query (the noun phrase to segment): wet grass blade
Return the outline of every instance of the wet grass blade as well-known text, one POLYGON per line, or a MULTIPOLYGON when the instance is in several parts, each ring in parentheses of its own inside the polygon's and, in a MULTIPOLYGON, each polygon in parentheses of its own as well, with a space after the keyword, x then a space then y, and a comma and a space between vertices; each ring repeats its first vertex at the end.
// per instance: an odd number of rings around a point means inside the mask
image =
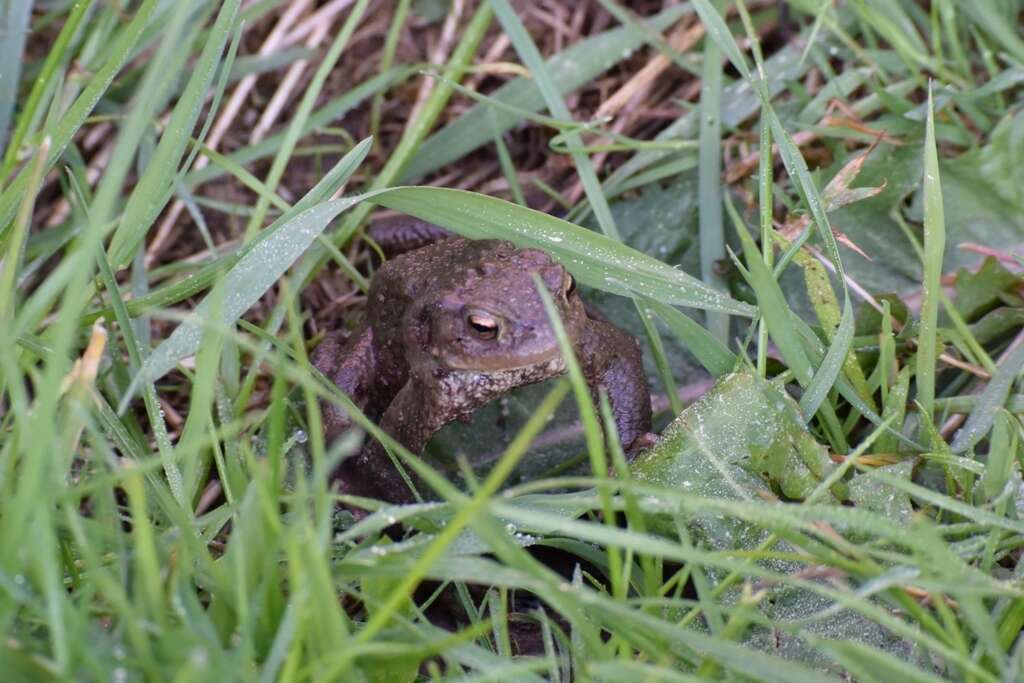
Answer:
POLYGON ((684 347, 692 353, 705 369, 715 377, 720 377, 732 371, 736 364, 736 356, 704 327, 688 316, 672 307, 648 298, 647 303, 669 328, 684 347))
POLYGON ((695 278, 607 237, 550 215, 487 196, 448 188, 410 187, 391 190, 371 197, 374 202, 444 226, 468 237, 509 239, 523 246, 531 246, 551 252, 585 284, 604 290, 628 296, 639 295, 669 304, 719 311, 746 317, 752 316, 754 308, 707 287, 695 278))
MULTIPOLYGON (((67 146, 86 120, 115 77, 132 54, 142 33, 158 3, 158 0, 144 0, 109 51, 103 63, 75 101, 55 124, 44 132, 50 135, 52 142, 51 152, 47 160, 46 171, 50 170, 64 152, 67 146)), ((27 185, 28 179, 28 169, 23 169, 0 196, 0 240, 4 240, 7 227, 27 185)))
MULTIPOLYGON (((359 0, 352 9, 343 26, 332 42, 327 52, 320 61, 310 82, 303 92, 303 96, 279 146, 264 183, 270 192, 275 192, 290 160, 306 121, 310 115, 317 99, 335 65, 341 57, 351 37, 363 18, 370 0, 359 0)), ((261 194, 246 227, 244 237, 246 241, 250 240, 262 226, 266 212, 271 202, 268 194, 261 194)))
POLYGON ((938 314, 942 286, 941 282, 945 244, 945 223, 936 144, 933 101, 929 89, 928 112, 924 150, 924 177, 923 181, 924 203, 923 288, 915 372, 917 387, 917 399, 922 408, 921 419, 931 421, 933 417, 937 350, 938 314))
MULTIPOLYGON (((24 103, 10 138, 6 143, 7 147, 0 170, 0 181, 6 178, 16 161, 18 152, 39 112, 40 107, 44 106, 44 96, 49 92, 53 92, 53 87, 58 79, 58 67, 70 59, 69 45, 90 5, 86 0, 77 0, 73 5, 44 61, 39 74, 33 83, 32 89, 24 103)), ((9 88, 11 83, 17 85, 18 77, 16 73, 3 80, 9 88)), ((12 64, 6 58, 0 57, 0 64, 12 64)), ((4 134, 0 132, 0 143, 4 143, 4 134)), ((8 32, 0 31, 0 34, 13 35, 8 32)), ((0 102, 4 99, 5 95, 0 94, 0 102)), ((0 123, 0 131, 4 130, 4 126, 0 123)))
POLYGON ((5 145, 8 141, 8 134, 18 92, 21 68, 25 62, 23 55, 28 32, 33 0, 12 0, 6 2, 0 14, 0 64, 4 65, 4 73, 0 81, 0 145, 5 145))
POLYGON ((43 171, 50 146, 50 138, 44 138, 29 166, 29 178, 27 191, 22 199, 15 221, 14 227, 6 244, 6 251, 0 251, 0 320, 12 330, 15 329, 8 324, 14 318, 16 299, 16 285, 24 256, 25 244, 31 225, 31 220, 34 206, 43 178, 43 171))
POLYGON ((1024 343, 1016 347, 998 366, 996 372, 978 398, 964 426, 957 434, 950 447, 954 453, 963 453, 974 447, 991 429, 999 408, 1004 406, 1014 381, 1018 378, 1024 365, 1024 343))
POLYGON ((192 68, 192 74, 174 109, 154 154, 126 203, 122 217, 112 239, 108 251, 111 263, 115 270, 128 264, 160 211, 169 199, 179 164, 191 139, 191 131, 197 122, 234 24, 240 0, 228 0, 221 7, 210 35, 199 58, 192 68))
MULTIPOLYGON (((723 83, 720 49, 714 40, 705 40, 701 85, 698 184, 699 232, 699 245, 701 278, 708 286, 721 291, 727 291, 725 280, 718 272, 718 261, 726 258, 722 200, 721 102, 723 83)), ((727 344, 729 336, 729 316, 709 312, 706 316, 706 325, 710 334, 722 344, 727 344)))
MULTIPOLYGON (((223 290, 223 302, 218 319, 229 326, 255 302, 286 272, 333 219, 343 211, 358 203, 361 198, 353 197, 308 206, 311 202, 298 202, 292 211, 265 231, 266 236, 253 244, 224 277, 220 285, 223 290)), ((209 311, 211 298, 207 296, 192 313, 193 322, 182 323, 145 361, 139 377, 143 381, 154 381, 172 368, 182 359, 195 353, 202 335, 202 326, 198 324, 209 311)), ((336 189, 346 182, 368 153, 372 141, 364 140, 339 162, 329 176, 336 189)), ((320 196, 329 189, 318 184, 314 189, 320 196)), ((129 398, 133 392, 129 391, 124 395, 129 398)))

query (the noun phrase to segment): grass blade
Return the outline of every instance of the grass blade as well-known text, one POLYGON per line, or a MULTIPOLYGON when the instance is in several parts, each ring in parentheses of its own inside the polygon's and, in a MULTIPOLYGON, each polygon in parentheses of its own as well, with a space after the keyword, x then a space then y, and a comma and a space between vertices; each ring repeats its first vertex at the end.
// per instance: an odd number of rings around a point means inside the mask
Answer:
POLYGON ((1000 407, 1005 404, 1012 386, 1024 366, 1024 343, 1014 349, 998 366, 996 372, 978 398, 964 426, 957 434, 951 446, 953 453, 963 453, 969 450, 988 434, 1000 407))
POLYGON ((14 111, 20 80, 21 67, 24 63, 23 54, 26 40, 28 35, 29 21, 33 4, 32 0, 8 0, 0 10, 0 64, 4 65, 4 72, 0 80, 0 146, 5 144, 10 123, 14 111))
POLYGON ((745 317, 751 316, 754 308, 707 287, 695 278, 607 237, 550 215, 487 196, 447 188, 405 187, 372 196, 373 202, 443 226, 471 238, 491 238, 510 239, 524 246, 531 246, 551 252, 585 284, 627 296, 641 295, 667 304, 721 311, 745 317))
MULTIPOLYGON (((937 348, 938 309, 942 292, 941 280, 945 247, 945 223, 935 135, 934 110, 931 92, 929 87, 928 111, 924 149, 924 238, 923 289, 915 371, 917 384, 917 399, 921 406, 921 420, 931 421, 933 417, 937 348)), ((922 438, 927 438, 927 431, 922 431, 922 438)))
POLYGON ((43 178, 43 170, 50 147, 50 138, 44 138, 31 163, 28 188, 22 200, 11 236, 7 243, 6 253, 0 252, 0 320, 8 321, 14 318, 16 294, 16 285, 24 254, 25 244, 30 228, 33 209, 43 178))
POLYGON ((705 369, 715 377, 720 377, 732 371, 736 364, 736 356, 704 327, 688 316, 672 307, 648 298, 646 302, 670 329, 682 345, 689 350, 705 369))
MULTIPOLYGON (((613 66, 646 42, 643 32, 625 25, 585 40, 546 60, 546 69, 552 75, 558 94, 563 95, 576 89, 613 66)), ((478 105, 424 141, 402 175, 403 182, 413 181, 461 157, 490 142, 496 129, 489 123, 489 107, 478 105)), ((493 93, 492 97, 530 111, 541 111, 545 101, 536 83, 530 79, 521 77, 513 80, 493 93)), ((666 9, 647 21, 649 28, 656 31, 664 30, 690 10, 685 4, 666 9)), ((513 127, 519 120, 518 116, 499 110, 494 112, 497 131, 503 132, 513 127)))
MULTIPOLYGON (((369 0, 359 0, 351 12, 318 66, 310 83, 305 89, 297 110, 287 129, 266 177, 265 185, 270 192, 275 192, 299 139, 302 130, 329 75, 348 44, 351 37, 365 14, 369 0)), ((268 194, 261 194, 246 228, 244 238, 247 242, 261 228, 270 200, 268 194)))
POLYGON ((108 251, 111 263, 115 270, 128 264, 159 212, 170 198, 177 167, 191 138, 190 134, 199 117, 208 91, 217 71, 217 67, 232 29, 241 0, 228 0, 221 7, 210 35, 199 58, 192 68, 192 74, 172 113, 171 117, 149 164, 127 201, 122 218, 111 241, 108 251))
MULTIPOLYGON (((725 281, 718 271, 717 262, 726 258, 721 185, 722 163, 721 138, 721 102, 723 82, 720 49, 715 41, 706 39, 703 57, 704 61, 701 84, 698 183, 700 272, 702 280, 710 287, 723 291, 727 289, 725 281)), ((729 316, 709 312, 706 316, 706 325, 710 333, 722 344, 727 344, 729 337, 729 316)))
MULTIPOLYGON (((230 325, 266 292, 306 250, 335 217, 360 201, 362 197, 352 197, 323 203, 287 216, 267 229, 265 237, 255 243, 234 265, 219 285, 224 291, 219 319, 223 324, 230 325)), ((146 359, 137 379, 151 382, 164 375, 182 359, 195 353, 202 336, 202 321, 209 312, 212 294, 206 297, 194 310, 189 321, 183 323, 146 359)), ((364 140, 336 165, 348 172, 333 177, 338 185, 343 184, 364 159, 370 148, 370 140, 364 140)), ((127 391, 123 401, 131 397, 133 391, 127 391)))
MULTIPOLYGON (((68 52, 68 46, 87 10, 90 4, 85 0, 77 0, 72 6, 71 10, 47 55, 38 77, 34 81, 32 89, 22 108, 13 132, 7 144, 7 148, 0 171, 0 180, 4 179, 16 162, 19 149, 29 132, 29 128, 34 120, 45 95, 50 90, 58 76, 58 66, 71 58, 68 52)), ((4 81, 17 83, 17 74, 12 78, 4 81)), ((4 134, 0 132, 0 144, 3 144, 4 134)), ((1 57, 0 63, 12 63, 1 57)), ((0 102, 5 98, 0 95, 0 102)), ((6 33, 0 29, 0 34, 6 33)), ((4 128, 0 124, 0 131, 4 128)))
MULTIPOLYGON (((107 58, 75 101, 49 133, 52 140, 51 150, 46 166, 47 173, 63 154, 66 148, 101 98, 115 77, 132 54, 159 0, 143 0, 132 19, 107 54, 107 58)), ((28 180, 28 170, 24 168, 0 196, 0 240, 4 240, 7 227, 26 187, 28 180)))

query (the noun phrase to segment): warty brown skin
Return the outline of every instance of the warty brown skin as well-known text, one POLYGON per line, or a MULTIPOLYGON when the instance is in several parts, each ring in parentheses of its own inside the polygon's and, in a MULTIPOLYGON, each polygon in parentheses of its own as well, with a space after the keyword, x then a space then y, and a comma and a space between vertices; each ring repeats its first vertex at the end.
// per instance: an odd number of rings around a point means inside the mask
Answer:
MULTIPOLYGON (((395 257, 381 266, 371 280, 366 320, 346 342, 342 332, 329 333, 313 353, 312 362, 387 433, 414 453, 420 454, 433 434, 450 421, 469 418, 477 409, 517 387, 564 374, 565 364, 532 275, 537 272, 553 299, 594 396, 601 386, 607 391, 621 442, 630 457, 650 440, 651 405, 638 342, 612 324, 589 317, 568 272, 543 251, 517 248, 510 242, 452 237, 395 257)), ((357 455, 344 460, 334 475, 342 492, 400 503, 413 502, 413 495, 380 443, 370 438, 357 455)), ((343 410, 326 401, 322 403, 326 435, 329 442, 351 427, 352 421, 343 410)))

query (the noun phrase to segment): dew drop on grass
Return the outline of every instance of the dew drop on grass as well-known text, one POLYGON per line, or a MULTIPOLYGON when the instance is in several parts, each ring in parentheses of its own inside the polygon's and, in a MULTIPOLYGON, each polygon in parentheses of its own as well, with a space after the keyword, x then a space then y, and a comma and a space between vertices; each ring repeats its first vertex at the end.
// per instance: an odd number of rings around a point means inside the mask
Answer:
POLYGON ((206 665, 209 659, 207 650, 203 647, 194 647, 190 654, 190 660, 192 664, 201 667, 206 665))

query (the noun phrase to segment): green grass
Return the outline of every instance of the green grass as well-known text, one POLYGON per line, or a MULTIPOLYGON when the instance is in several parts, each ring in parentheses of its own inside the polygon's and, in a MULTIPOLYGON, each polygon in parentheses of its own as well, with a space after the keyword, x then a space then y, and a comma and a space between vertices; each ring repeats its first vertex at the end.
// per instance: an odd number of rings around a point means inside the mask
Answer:
MULTIPOLYGON (((405 60, 409 31, 423 31, 425 4, 356 2, 337 17, 318 49, 286 44, 261 57, 252 54, 288 3, 15 2, 0 11, 0 53, 7 68, 0 84, 0 404, 0 680, 749 681, 1012 681, 1024 677, 1024 522, 1021 518, 1024 310, 1020 247, 1024 240, 1021 6, 1013 1, 787 2, 790 23, 781 28, 778 4, 696 0, 641 19, 624 3, 601 0, 611 22, 554 52, 533 19, 504 0, 468 4, 441 65, 405 60), (428 454, 409 453, 361 414, 354 419, 426 485, 423 502, 403 507, 359 500, 372 514, 356 522, 330 487, 330 471, 359 447, 358 434, 325 444, 319 401, 353 407, 308 364, 317 280, 349 277, 353 293, 366 290, 361 229, 376 206, 409 213, 475 238, 498 236, 547 250, 568 266, 598 307, 644 340, 653 391, 673 393, 707 376, 721 379, 710 397, 687 410, 651 455, 628 465, 616 443, 605 397, 593 404, 575 362, 566 377, 510 399, 508 427, 488 418, 441 434, 428 454), (210 151, 208 135, 240 77, 282 71, 305 58, 307 78, 272 135, 251 145, 239 119, 229 143, 210 151), (658 83, 694 83, 688 102, 654 89, 644 96, 676 118, 633 128, 583 119, 601 78, 617 89, 660 52, 671 65, 658 83), (501 33, 510 43, 503 56, 531 72, 476 93, 474 68, 501 33), (442 169, 487 168, 509 189, 498 195, 420 184, 442 169), (573 172, 545 177, 521 167, 524 125, 550 143, 544 153, 573 172), (179 200, 186 208, 169 250, 146 255, 166 209, 179 200), (666 36, 679 20, 704 23, 706 37, 685 55, 671 50, 666 36), (534 446, 552 416, 579 437, 557 452, 534 446), (414 121, 394 110, 432 80, 414 121), (382 52, 371 69, 358 69, 372 41, 382 52), (561 218, 528 208, 551 197, 561 218), (1003 257, 979 268, 978 247, 1003 257), (217 192, 211 180, 246 191, 217 192)), ((681 406, 674 394, 659 422, 668 424, 681 406)))

